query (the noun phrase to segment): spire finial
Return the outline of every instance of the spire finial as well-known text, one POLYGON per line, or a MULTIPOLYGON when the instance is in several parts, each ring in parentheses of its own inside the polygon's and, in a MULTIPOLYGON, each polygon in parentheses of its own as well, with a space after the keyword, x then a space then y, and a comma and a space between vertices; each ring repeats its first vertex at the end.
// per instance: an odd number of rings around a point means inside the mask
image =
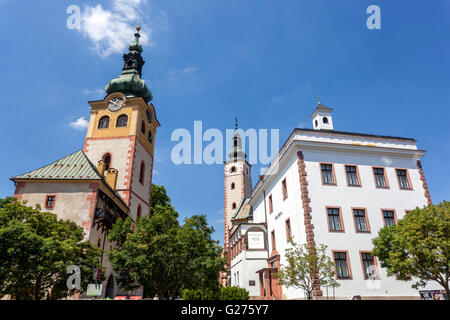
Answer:
POLYGON ((318 105, 321 105, 321 98, 322 97, 318 96, 317 95, 318 105))
POLYGON ((235 117, 235 131, 239 130, 238 129, 238 119, 239 118, 235 117))
POLYGON ((139 16, 139 19, 137 23, 136 28, 137 32, 139 33, 141 29, 141 21, 139 16))

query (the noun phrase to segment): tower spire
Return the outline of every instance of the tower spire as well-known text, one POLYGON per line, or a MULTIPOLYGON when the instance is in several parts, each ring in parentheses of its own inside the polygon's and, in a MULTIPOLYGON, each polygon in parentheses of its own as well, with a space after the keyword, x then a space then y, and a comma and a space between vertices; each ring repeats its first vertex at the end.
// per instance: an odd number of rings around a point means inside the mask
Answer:
POLYGON ((142 57, 143 48, 139 41, 141 26, 140 18, 137 23, 135 37, 134 41, 129 44, 129 52, 123 55, 124 65, 121 73, 118 78, 111 79, 105 89, 106 93, 110 94, 114 92, 120 92, 129 97, 142 97, 146 103, 149 103, 153 98, 152 94, 145 83, 145 81, 141 79, 142 75, 142 69, 145 62, 142 57))

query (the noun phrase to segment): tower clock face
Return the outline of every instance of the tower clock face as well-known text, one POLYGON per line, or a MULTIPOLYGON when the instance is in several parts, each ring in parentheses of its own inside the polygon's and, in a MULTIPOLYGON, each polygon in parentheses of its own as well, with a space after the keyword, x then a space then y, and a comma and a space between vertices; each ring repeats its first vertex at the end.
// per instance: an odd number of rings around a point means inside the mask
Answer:
POLYGON ((114 97, 116 98, 112 98, 109 102, 108 109, 113 112, 120 110, 122 107, 124 102, 122 98, 118 97, 114 97))

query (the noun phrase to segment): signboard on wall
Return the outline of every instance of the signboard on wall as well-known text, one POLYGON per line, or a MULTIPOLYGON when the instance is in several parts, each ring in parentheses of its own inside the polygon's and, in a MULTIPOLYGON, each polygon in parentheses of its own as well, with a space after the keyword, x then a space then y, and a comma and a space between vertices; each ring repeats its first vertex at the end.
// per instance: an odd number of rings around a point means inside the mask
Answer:
POLYGON ((265 249, 264 232, 249 232, 247 233, 248 245, 248 249, 265 249))

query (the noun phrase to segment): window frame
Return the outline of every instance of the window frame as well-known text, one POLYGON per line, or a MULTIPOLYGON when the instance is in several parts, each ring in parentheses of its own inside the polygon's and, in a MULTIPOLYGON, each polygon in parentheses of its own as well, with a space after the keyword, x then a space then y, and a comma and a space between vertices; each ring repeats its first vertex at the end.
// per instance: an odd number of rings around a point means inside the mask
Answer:
POLYGON ((269 214, 273 213, 273 198, 271 193, 268 198, 269 212, 269 214))
POLYGON ((352 207, 351 210, 353 220, 356 234, 357 233, 370 234, 371 232, 370 224, 369 221, 368 216, 368 212, 367 208, 359 207, 352 207), (364 216, 367 229, 366 231, 358 231, 357 229, 356 218, 354 214, 354 210, 363 210, 365 216, 364 216))
POLYGON ((353 280, 353 278, 351 266, 349 256, 349 251, 347 250, 332 250, 332 257, 334 266, 335 274, 335 278, 338 280, 353 280), (338 277, 337 268, 335 257, 335 253, 344 253, 346 254, 346 258, 347 270, 349 274, 349 277, 338 277))
POLYGON ((116 128, 127 128, 128 126, 129 118, 127 114, 122 114, 118 116, 116 120, 116 128), (121 120, 121 116, 122 118, 126 118, 126 121, 125 125, 121 126, 119 126, 119 120, 121 120))
POLYGON ((46 194, 45 205, 45 209, 54 209, 56 204, 56 194, 48 194, 47 196, 46 194), (48 206, 48 201, 50 197, 53 197, 53 204, 52 206, 48 206))
POLYGON ((406 168, 395 168, 395 173, 397 178, 397 182, 398 184, 399 190, 414 191, 414 189, 412 185, 409 173, 409 170, 406 168), (398 170, 404 170, 406 174, 406 179, 409 186, 409 188, 402 188, 400 182, 400 177, 398 174, 398 170))
POLYGON ((344 164, 344 167, 347 184, 348 187, 362 187, 361 178, 360 179, 359 169, 358 165, 350 164, 344 164), (348 178, 347 167, 355 167, 355 171, 357 182, 359 184, 355 185, 350 184, 350 182, 348 178))
POLYGON ((362 270, 363 279, 366 280, 381 280, 378 264, 377 257, 372 254, 372 251, 360 250, 359 253, 362 270), (376 278, 374 279, 370 279, 366 277, 366 271, 364 267, 363 256, 363 254, 369 254, 372 256, 375 268, 375 272, 376 278))
POLYGON ((380 211, 381 211, 381 215, 383 223, 384 228, 385 227, 387 226, 386 223, 384 215, 384 211, 392 211, 394 215, 394 221, 396 226, 398 223, 398 221, 396 211, 395 209, 385 208, 381 208, 380 211))
POLYGON ((293 237, 292 239, 292 227, 290 221, 290 217, 285 220, 286 237, 287 241, 288 242, 292 241, 293 237))
POLYGON ((374 180, 374 182, 376 189, 390 189, 390 187, 389 180, 388 180, 386 167, 378 166, 372 166, 372 172, 374 180), (377 185, 377 181, 374 168, 375 169, 383 169, 383 174, 386 185, 387 186, 383 187, 377 185))
POLYGON ((103 117, 102 115, 98 121, 98 124, 97 129, 109 129, 111 121, 111 117, 107 115, 103 115, 103 117), (107 126, 105 127, 100 127, 100 123, 101 124, 103 119, 108 119, 107 126))
POLYGON ((272 230, 271 233, 271 239, 272 247, 272 251, 275 250, 276 250, 276 239, 275 230, 272 230))
POLYGON ((141 161, 141 163, 139 175, 139 183, 142 185, 144 185, 145 177, 145 162, 143 161, 141 161))
POLYGON ((323 186, 337 186, 337 182, 335 174, 335 168, 333 163, 329 163, 321 162, 320 161, 319 166, 321 181, 323 186), (325 183, 323 178, 323 174, 322 165, 330 165, 331 167, 331 173, 333 181, 333 183, 325 183))
POLYGON ((283 201, 284 201, 288 198, 287 181, 287 180, 288 179, 284 178, 281 183, 282 189, 283 201))
POLYGON ((328 231, 334 233, 345 233, 345 228, 343 220, 342 208, 339 206, 326 206, 325 209, 327 223, 328 227, 328 231), (331 230, 328 211, 330 209, 338 209, 339 213, 339 218, 341 229, 342 230, 331 230))

